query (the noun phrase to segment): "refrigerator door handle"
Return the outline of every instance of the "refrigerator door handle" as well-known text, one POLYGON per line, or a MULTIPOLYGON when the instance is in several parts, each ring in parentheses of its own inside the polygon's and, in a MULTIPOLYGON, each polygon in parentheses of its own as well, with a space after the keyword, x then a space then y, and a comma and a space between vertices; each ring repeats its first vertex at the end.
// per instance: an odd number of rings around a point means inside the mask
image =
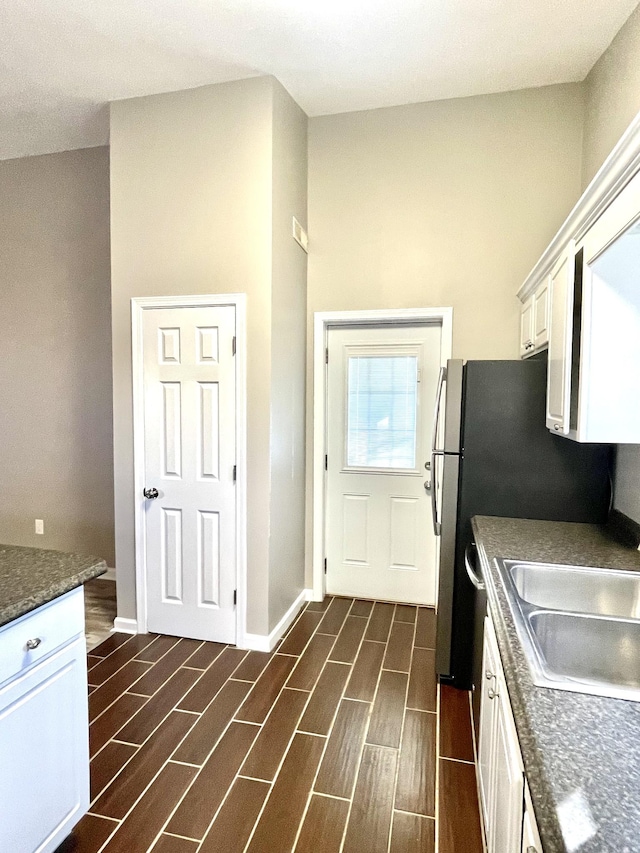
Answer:
POLYGON ((471 582, 476 589, 480 591, 485 590, 485 584, 478 576, 471 564, 471 550, 475 548, 475 542, 469 542, 465 549, 464 558, 464 562, 467 574, 471 582))
POLYGON ((431 501, 434 535, 441 536, 441 523, 438 517, 438 508, 437 503, 439 487, 438 486, 438 475, 437 456, 444 456, 444 451, 440 450, 432 450, 431 464, 432 474, 431 501))
POLYGON ((441 367, 439 373, 435 402, 432 438, 432 455, 439 452, 437 448, 438 431, 439 425, 443 386, 446 380, 446 375, 447 371, 446 367, 441 367))
POLYGON ((431 500, 434 535, 441 536, 441 523, 438 517, 438 477, 437 456, 444 456, 444 450, 438 449, 437 444, 440 415, 443 387, 446 380, 446 367, 441 367, 439 373, 435 402, 432 438, 431 467, 432 479, 431 500))

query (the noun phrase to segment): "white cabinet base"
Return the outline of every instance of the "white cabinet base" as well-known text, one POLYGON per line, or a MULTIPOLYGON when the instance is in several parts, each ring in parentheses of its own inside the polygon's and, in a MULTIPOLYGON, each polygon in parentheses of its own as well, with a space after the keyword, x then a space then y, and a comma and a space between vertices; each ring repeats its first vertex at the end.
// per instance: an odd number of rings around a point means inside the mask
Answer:
POLYGON ((524 768, 492 620, 488 615, 485 622, 483 665, 483 676, 477 768, 487 853, 542 853, 530 799, 526 808, 524 768), (523 847, 525 837, 531 840, 523 847))
MULTIPOLYGON (((15 853, 53 853, 89 807, 89 764, 86 647, 84 636, 80 635, 34 664, 21 668, 20 672, 0 685, 0 850, 15 853)), ((9 634, 15 626, 9 625, 7 631, 0 632, 0 644, 5 651, 15 635, 9 634)), ((68 609, 68 598, 60 599, 63 613, 68 609)), ((34 623, 45 608, 34 611, 34 623)), ((84 597, 79 589, 79 600, 80 608, 84 597)), ((58 602, 52 602, 47 608, 55 609, 58 602)), ((27 616, 23 624, 29 625, 27 616)))

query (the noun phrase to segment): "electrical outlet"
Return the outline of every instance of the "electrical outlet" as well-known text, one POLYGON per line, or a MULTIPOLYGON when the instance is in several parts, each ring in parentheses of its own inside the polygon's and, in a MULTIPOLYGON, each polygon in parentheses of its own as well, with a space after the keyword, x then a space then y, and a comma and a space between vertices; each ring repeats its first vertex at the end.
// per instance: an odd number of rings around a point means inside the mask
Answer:
POLYGON ((42 519, 36 519, 35 522, 35 533, 41 535, 45 534, 44 533, 44 523, 42 519))

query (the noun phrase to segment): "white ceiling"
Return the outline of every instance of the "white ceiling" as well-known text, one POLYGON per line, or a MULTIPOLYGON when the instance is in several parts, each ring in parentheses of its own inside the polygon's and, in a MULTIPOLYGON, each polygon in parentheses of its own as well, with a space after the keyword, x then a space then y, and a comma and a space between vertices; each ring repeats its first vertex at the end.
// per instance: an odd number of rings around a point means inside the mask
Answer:
POLYGON ((2 0, 0 7, 0 159, 96 145, 108 142, 108 111, 104 105, 112 100, 273 73, 310 116, 582 80, 637 4, 637 0, 2 0))

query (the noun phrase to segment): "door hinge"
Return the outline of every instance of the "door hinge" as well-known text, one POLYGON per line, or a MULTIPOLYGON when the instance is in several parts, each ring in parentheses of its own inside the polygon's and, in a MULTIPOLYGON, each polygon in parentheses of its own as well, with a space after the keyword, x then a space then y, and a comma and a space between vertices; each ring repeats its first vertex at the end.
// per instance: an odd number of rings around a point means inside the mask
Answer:
POLYGON ((236 340, 236 336, 233 336, 232 341, 232 355, 235 356, 236 354, 236 349, 237 345, 236 340))
POLYGON ((234 590, 233 601, 234 606, 237 605, 237 590, 234 590))
POLYGON ((329 470, 328 469, 328 456, 329 455, 325 454, 325 471, 329 470))
POLYGON ((327 571, 327 558, 325 558, 324 561, 324 572, 326 575, 327 571))
POLYGON ((237 465, 234 465, 232 474, 234 484, 237 480, 237 465))
POLYGON ((328 346, 325 350, 325 364, 328 364, 329 362, 329 351, 328 346))

